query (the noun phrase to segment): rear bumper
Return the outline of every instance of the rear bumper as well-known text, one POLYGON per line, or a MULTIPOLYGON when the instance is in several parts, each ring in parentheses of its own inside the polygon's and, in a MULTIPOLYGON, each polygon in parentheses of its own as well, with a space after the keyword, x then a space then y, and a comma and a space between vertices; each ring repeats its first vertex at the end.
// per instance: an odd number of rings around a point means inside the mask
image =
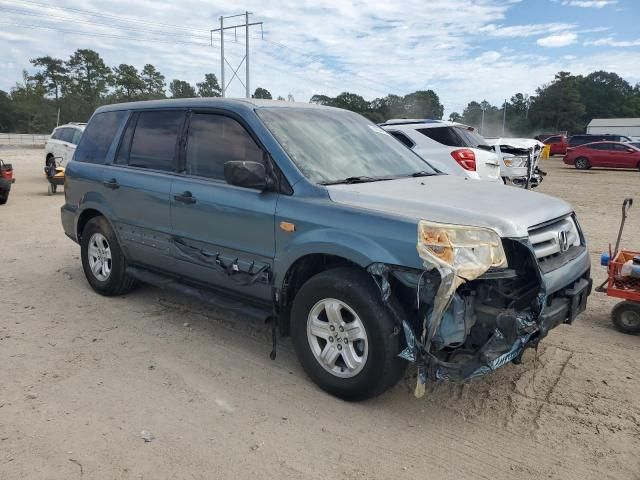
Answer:
POLYGON ((61 220, 64 232, 70 238, 75 242, 78 243, 76 228, 77 209, 76 209, 66 204, 61 207, 61 220))

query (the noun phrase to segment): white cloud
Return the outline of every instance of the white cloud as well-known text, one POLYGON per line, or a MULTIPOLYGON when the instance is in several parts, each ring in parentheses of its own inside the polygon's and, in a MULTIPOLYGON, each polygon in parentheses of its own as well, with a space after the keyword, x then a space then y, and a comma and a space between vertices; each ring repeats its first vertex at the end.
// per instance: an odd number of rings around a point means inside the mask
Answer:
POLYGON ((561 5, 578 7, 585 8, 602 8, 606 6, 611 5, 617 4, 617 0, 564 0, 561 5))
POLYGON ((584 45, 603 46, 614 47, 619 48, 640 46, 640 39, 632 40, 616 40, 612 37, 605 38, 601 38, 601 39, 585 41, 584 45))
POLYGON ((560 23, 542 23, 540 24, 516 25, 505 26, 503 25, 490 24, 480 29, 480 32, 485 33, 493 37, 500 37, 511 38, 537 36, 562 31, 571 30, 575 28, 576 24, 560 23))
MULTIPOLYGON (((588 49, 587 54, 571 49, 571 57, 561 58, 552 48, 532 55, 531 46, 535 37, 542 46, 566 42, 574 43, 582 32, 579 24, 563 23, 509 25, 508 18, 513 2, 506 0, 404 0, 349 1, 333 0, 245 0, 243 7, 255 13, 251 20, 264 22, 265 40, 261 40, 256 29, 251 40, 251 90, 261 85, 275 96, 291 94, 299 101, 307 101, 314 93, 336 95, 344 90, 358 93, 369 99, 392 93, 403 94, 420 89, 434 89, 449 112, 461 111, 470 100, 485 98, 495 105, 517 92, 533 94, 537 86, 549 82, 560 69, 582 74, 601 69, 614 71, 633 83, 640 82, 640 53, 633 50, 622 52, 588 49)), ((9 90, 21 77, 21 69, 30 67, 28 59, 45 55, 66 58, 78 48, 92 48, 100 53, 108 65, 132 64, 140 69, 146 63, 152 63, 170 80, 180 78, 195 84, 208 72, 220 73, 219 43, 209 47, 209 29, 219 27, 219 15, 235 13, 239 10, 237 0, 219 0, 213 4, 204 0, 163 1, 159 0, 57 0, 56 5, 99 12, 107 16, 93 17, 49 7, 31 7, 28 12, 44 16, 26 16, 2 11, 0 21, 0 89, 9 90), (32 25, 85 32, 79 35, 25 26, 32 25), (113 16, 137 19, 138 23, 117 21, 113 16), (128 37, 153 39, 140 42, 128 37)), ((237 65, 244 54, 243 31, 238 30, 238 43, 233 42, 234 34, 229 33, 225 47, 231 63, 237 65)), ((235 79, 229 89, 229 96, 244 96, 244 88, 235 79)), ((227 80, 233 75, 227 66, 227 80)), ((244 82, 243 69, 238 72, 244 82)))
POLYGON ((541 38, 536 41, 537 44, 543 47, 548 47, 553 48, 566 46, 575 43, 577 39, 577 34, 572 32, 568 32, 566 33, 556 34, 541 38))

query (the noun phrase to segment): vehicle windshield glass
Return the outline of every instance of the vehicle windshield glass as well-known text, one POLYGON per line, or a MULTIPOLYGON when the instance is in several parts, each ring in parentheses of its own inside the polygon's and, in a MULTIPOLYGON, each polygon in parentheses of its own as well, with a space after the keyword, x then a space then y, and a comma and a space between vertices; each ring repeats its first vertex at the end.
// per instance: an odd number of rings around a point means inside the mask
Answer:
POLYGON ((418 129, 418 132, 442 144, 453 147, 462 147, 471 148, 490 149, 484 138, 473 130, 469 128, 460 126, 444 126, 442 127, 422 128, 418 129))
POLYGON ((420 172, 427 174, 436 173, 427 163, 379 127, 358 114, 344 110, 286 107, 257 109, 257 113, 292 160, 307 178, 316 183, 331 183, 346 179, 362 177, 371 180, 392 177, 408 176, 420 172))

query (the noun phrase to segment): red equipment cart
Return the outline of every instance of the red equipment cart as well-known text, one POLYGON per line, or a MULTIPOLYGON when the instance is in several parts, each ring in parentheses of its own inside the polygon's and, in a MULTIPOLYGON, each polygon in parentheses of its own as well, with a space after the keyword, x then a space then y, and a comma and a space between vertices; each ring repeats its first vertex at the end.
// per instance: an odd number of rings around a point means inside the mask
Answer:
POLYGON ((628 211, 633 203, 633 199, 627 197, 622 204, 622 219, 619 232, 614 251, 602 255, 601 264, 608 267, 608 280, 600 286, 596 291, 605 292, 608 296, 625 299, 612 309, 612 321, 619 330, 626 333, 635 333, 640 332, 640 252, 618 249, 628 211))

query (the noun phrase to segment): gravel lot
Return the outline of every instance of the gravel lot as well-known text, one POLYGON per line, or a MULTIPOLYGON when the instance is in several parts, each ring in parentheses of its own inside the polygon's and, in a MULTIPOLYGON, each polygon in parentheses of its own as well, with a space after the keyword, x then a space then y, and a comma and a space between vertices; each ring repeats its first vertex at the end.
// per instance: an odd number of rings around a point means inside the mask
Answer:
MULTIPOLYGON (((621 334, 612 328, 609 315, 615 301, 600 294, 592 295, 587 312, 572 326, 557 327, 536 351, 527 351, 522 365, 509 365, 491 376, 463 384, 432 384, 422 400, 413 398, 411 373, 392 391, 372 401, 350 405, 318 390, 301 371, 288 338, 281 342, 276 361, 269 361, 270 327, 147 286, 123 298, 106 299, 92 292, 84 279, 77 246, 63 235, 58 214, 64 195, 47 196, 41 149, 4 149, 0 156, 14 165, 16 181, 7 205, 0 207, 0 479, 116 479, 295 478, 584 479, 589 478, 640 479, 640 337, 621 334), (142 430, 153 434, 152 442, 143 441, 142 430)), ((589 240, 595 282, 605 279, 598 255, 617 234, 622 198, 635 194, 638 205, 632 210, 623 244, 640 249, 640 194, 637 171, 575 171, 556 157, 543 162, 549 173, 540 191, 564 198, 574 204, 589 240)))

